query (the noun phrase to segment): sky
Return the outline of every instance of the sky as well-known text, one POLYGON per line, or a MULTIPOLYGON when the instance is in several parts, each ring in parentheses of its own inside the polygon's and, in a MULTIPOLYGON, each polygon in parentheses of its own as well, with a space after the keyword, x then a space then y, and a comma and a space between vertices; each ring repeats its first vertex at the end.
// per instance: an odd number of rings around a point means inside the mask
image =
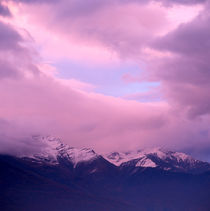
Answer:
POLYGON ((186 152, 199 159, 210 161, 210 59, 210 4, 209 0, 80 0, 0 0, 0 135, 1 153, 15 154, 39 149, 27 138, 34 134, 51 135, 62 138, 65 143, 75 147, 89 147, 94 149, 98 152, 119 151, 157 147, 186 152))

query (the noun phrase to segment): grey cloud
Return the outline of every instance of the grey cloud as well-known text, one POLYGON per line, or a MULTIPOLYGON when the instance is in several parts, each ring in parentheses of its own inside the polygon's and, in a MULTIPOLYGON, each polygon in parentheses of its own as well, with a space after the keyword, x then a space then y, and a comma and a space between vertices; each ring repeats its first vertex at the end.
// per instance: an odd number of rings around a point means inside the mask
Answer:
POLYGON ((174 103, 179 104, 183 109, 188 109, 190 117, 210 114, 210 102, 209 98, 210 88, 209 84, 210 84, 210 30, 209 26, 210 18, 210 11, 208 5, 207 5, 206 9, 196 18, 192 21, 182 25, 165 36, 157 39, 152 43, 152 47, 160 51, 173 53, 172 57, 158 60, 154 63, 152 75, 158 80, 163 81, 166 97, 174 103))
POLYGON ((0 4, 0 16, 5 16, 10 17, 11 15, 9 8, 6 6, 2 5, 1 1, 0 4))
POLYGON ((19 155, 38 151, 40 148, 41 147, 39 143, 33 142, 31 142, 31 137, 28 132, 25 132, 19 128, 16 124, 2 118, 0 118, 0 145, 1 143, 0 152, 2 154, 19 155))
POLYGON ((23 77, 26 71, 32 74, 36 74, 40 73, 34 62, 32 57, 35 57, 30 49, 27 48, 22 45, 25 41, 22 37, 11 25, 4 23, 0 21, 0 71, 0 79, 5 78, 16 78, 23 77))
POLYGON ((20 48, 19 42, 23 41, 22 37, 17 32, 17 31, 12 28, 9 24, 6 24, 0 21, 0 51, 4 51, 6 50, 11 51, 16 50, 20 50, 21 46, 20 48))
POLYGON ((202 4, 208 1, 209 0, 155 0, 161 2, 166 6, 171 6, 175 4, 189 5, 202 4))
POLYGON ((204 59, 204 57, 209 55, 210 53, 210 30, 209 26, 210 18, 210 10, 208 9, 207 9, 203 12, 196 18, 191 22, 189 23, 183 24, 176 29, 176 30, 171 32, 167 35, 164 37, 158 39, 153 43, 153 47, 154 47, 160 50, 166 51, 170 51, 175 53, 198 57, 198 59, 204 59))

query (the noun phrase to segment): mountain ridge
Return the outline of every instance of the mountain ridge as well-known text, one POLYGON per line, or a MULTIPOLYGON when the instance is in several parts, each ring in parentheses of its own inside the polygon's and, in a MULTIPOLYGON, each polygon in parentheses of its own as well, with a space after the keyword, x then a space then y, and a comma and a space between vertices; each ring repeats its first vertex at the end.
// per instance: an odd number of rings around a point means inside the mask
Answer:
MULTIPOLYGON (((185 171, 165 170, 156 166, 154 167, 145 167, 137 164, 141 158, 134 159, 117 166, 113 164, 100 155, 90 149, 84 148, 80 149, 67 146, 61 140, 47 136, 38 141, 43 141, 43 149, 40 153, 30 154, 30 156, 19 156, 0 155, 0 210, 9 211, 36 211, 38 210, 43 211, 47 210, 56 211, 60 210, 65 211, 73 210, 78 211, 92 211, 105 210, 114 211, 177 211, 177 210, 184 211, 209 211, 210 205, 209 199, 210 189, 210 171, 195 172, 185 171)), ((147 159, 157 162, 162 160, 155 161, 151 156, 147 159)), ((160 152, 159 157, 166 158, 160 152)), ((147 155, 153 156, 147 150, 147 155)), ((158 160, 158 155, 154 157, 158 160)))
POLYGON ((66 160, 66 162, 70 162, 74 168, 79 164, 84 163, 90 163, 98 159, 104 159, 114 165, 123 168, 127 167, 140 168, 138 167, 147 168, 158 168, 166 171, 170 171, 196 173, 201 173, 210 170, 210 163, 202 161, 195 159, 188 155, 184 153, 180 152, 176 152, 164 149, 159 147, 125 152, 114 152, 106 154, 99 154, 90 148, 80 148, 70 147, 69 145, 62 143, 61 139, 51 136, 33 136, 33 140, 41 142, 44 145, 41 151, 37 153, 29 155, 30 156, 18 155, 23 159, 30 159, 34 162, 40 163, 44 163, 50 165, 59 165, 59 160, 66 160))

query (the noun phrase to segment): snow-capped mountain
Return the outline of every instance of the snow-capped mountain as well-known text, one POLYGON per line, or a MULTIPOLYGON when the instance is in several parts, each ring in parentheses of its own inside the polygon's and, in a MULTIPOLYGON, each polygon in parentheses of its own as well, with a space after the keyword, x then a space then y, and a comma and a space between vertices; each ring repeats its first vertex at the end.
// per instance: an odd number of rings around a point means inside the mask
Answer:
POLYGON ((105 155, 105 156, 107 160, 115 165, 123 167, 144 167, 157 168, 165 170, 177 171, 186 172, 201 172, 206 170, 210 170, 210 164, 206 162, 199 161, 184 153, 178 152, 168 151, 161 148, 151 148, 153 149, 141 150, 126 152, 113 152, 109 154, 105 155))
POLYGON ((74 165, 74 167, 79 163, 86 162, 90 162, 97 159, 97 158, 101 157, 101 156, 95 153, 92 149, 86 148, 77 148, 71 147, 66 144, 62 143, 62 141, 58 138, 56 138, 52 136, 33 136, 32 139, 40 143, 42 147, 38 153, 35 153, 30 155, 24 156, 26 155, 22 155, 19 157, 30 159, 34 161, 35 162, 49 164, 54 165, 59 164, 59 160, 62 159, 68 160, 70 162, 74 165))
POLYGON ((116 167, 123 168, 127 167, 132 168, 145 167, 156 168, 168 171, 174 171, 196 173, 204 172, 210 169, 210 164, 206 162, 199 161, 184 153, 178 152, 168 151, 161 148, 156 148, 126 152, 113 152, 103 156, 96 153, 92 149, 88 148, 77 148, 71 147, 66 144, 62 143, 61 139, 50 136, 32 136, 32 142, 37 142, 41 146, 39 151, 35 153, 28 155, 22 155, 20 156, 22 159, 29 160, 33 162, 48 165, 58 165, 63 162, 68 163, 75 168, 79 164, 83 163, 87 164, 96 163, 88 170, 91 172, 103 166, 115 165, 116 167))
POLYGON ((208 211, 210 207, 209 197, 210 193, 210 164, 196 160, 189 156, 183 153, 169 151, 158 148, 126 152, 115 152, 105 156, 104 157, 87 148, 73 148, 63 143, 60 139, 50 136, 34 136, 29 140, 31 145, 31 150, 26 151, 20 156, 15 155, 0 154, 0 210, 28 210, 32 211, 43 210, 50 210, 54 211, 61 210, 65 211, 72 210, 84 211, 91 210, 102 210, 118 211, 127 210, 131 211, 144 210, 166 210, 175 211, 177 210, 208 211))
POLYGON ((152 160, 149 156, 150 155, 152 155, 162 160, 167 159, 176 159, 179 161, 193 161, 194 159, 188 155, 181 153, 169 151, 167 151, 161 148, 151 148, 153 149, 142 150, 123 152, 113 152, 109 154, 105 155, 105 156, 109 161, 118 166, 124 163, 128 162, 132 160, 139 160, 135 165, 135 166, 150 167, 155 167, 157 166, 152 160))

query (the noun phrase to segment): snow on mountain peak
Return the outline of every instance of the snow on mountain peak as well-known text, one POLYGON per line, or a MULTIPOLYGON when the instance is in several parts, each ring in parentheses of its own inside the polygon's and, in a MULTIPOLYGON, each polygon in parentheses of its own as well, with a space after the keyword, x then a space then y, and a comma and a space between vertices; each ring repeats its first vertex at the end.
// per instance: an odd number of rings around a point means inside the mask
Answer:
POLYGON ((180 162, 191 163, 196 162, 196 160, 191 157, 190 156, 180 152, 176 152, 168 151, 162 148, 158 147, 157 148, 153 148, 141 150, 132 151, 124 152, 115 152, 105 155, 106 159, 115 165, 120 166, 120 165, 131 161, 132 160, 136 161, 134 162, 136 167, 157 167, 159 162, 163 161, 167 163, 173 160, 173 162, 180 163, 180 162))
MULTIPOLYGON (((35 141, 39 142, 42 147, 41 147, 39 152, 31 155, 27 157, 33 159, 37 162, 46 162, 50 164, 57 164, 59 163, 58 158, 61 158, 69 160, 74 166, 75 167, 78 163, 91 161, 99 157, 99 155, 95 153, 92 149, 86 148, 77 148, 71 147, 65 144, 63 144, 61 140, 52 136, 34 136, 31 138, 35 141)), ((22 155, 21 157, 25 157, 27 156, 22 155)))
MULTIPOLYGON (((104 158, 111 163, 117 166, 126 167, 142 167, 159 168, 159 169, 175 171, 190 172, 198 171, 202 172, 203 170, 210 169, 210 165, 208 163, 200 161, 194 159, 190 156, 185 154, 185 153, 169 151, 161 148, 152 148, 148 149, 123 152, 113 152, 109 154, 103 155, 104 158)), ((103 156, 96 154, 92 149, 86 148, 77 148, 71 147, 66 144, 62 143, 61 139, 50 136, 33 136, 31 144, 39 146, 36 151, 30 154, 21 155, 20 157, 24 159, 29 159, 34 162, 42 164, 42 163, 52 165, 58 165, 63 162, 67 162, 71 163, 75 168, 78 163, 85 162, 91 162, 103 156)))
POLYGON ((162 158, 165 157, 165 152, 164 154, 161 150, 160 152, 160 148, 152 148, 154 149, 140 150, 131 151, 123 152, 113 152, 109 154, 105 155, 106 159, 110 161, 112 163, 118 166, 122 164, 123 163, 127 162, 134 159, 137 159, 145 157, 146 154, 155 154, 160 157, 162 158))
POLYGON ((156 162, 155 164, 152 160, 145 157, 142 158, 142 159, 137 162, 135 166, 138 167, 157 167, 156 162))

